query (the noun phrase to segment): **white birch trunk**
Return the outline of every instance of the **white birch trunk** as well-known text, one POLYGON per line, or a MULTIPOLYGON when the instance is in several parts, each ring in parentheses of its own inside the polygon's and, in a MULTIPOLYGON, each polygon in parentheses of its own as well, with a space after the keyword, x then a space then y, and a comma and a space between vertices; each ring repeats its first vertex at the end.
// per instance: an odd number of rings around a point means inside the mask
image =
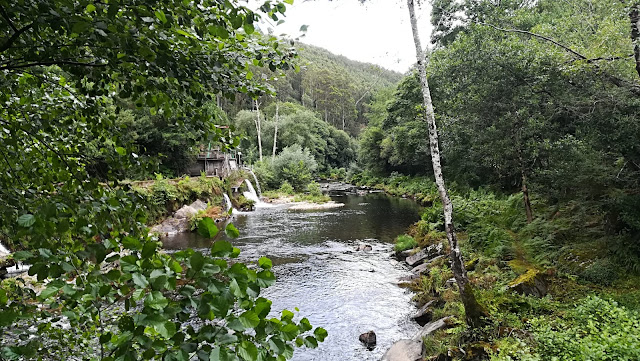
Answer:
POLYGON ((428 124, 430 149, 434 174, 440 198, 442 202, 445 221, 445 229, 450 249, 450 258, 452 270, 465 308, 467 324, 473 327, 480 326, 483 322, 481 318, 487 314, 477 302, 467 275, 452 219, 453 206, 446 187, 442 171, 437 130, 433 106, 426 74, 426 62, 425 55, 420 42, 414 4, 415 0, 407 0, 417 58, 417 64, 423 96, 425 119, 428 124))
POLYGON ((256 112, 256 116, 255 123, 257 134, 258 147, 259 151, 259 160, 262 161, 263 159, 263 155, 261 137, 261 122, 260 117, 259 104, 257 100, 255 100, 256 112))
POLYGON ((278 122, 279 124, 279 104, 276 100, 275 122, 275 126, 273 144, 272 159, 275 158, 277 146, 278 122))

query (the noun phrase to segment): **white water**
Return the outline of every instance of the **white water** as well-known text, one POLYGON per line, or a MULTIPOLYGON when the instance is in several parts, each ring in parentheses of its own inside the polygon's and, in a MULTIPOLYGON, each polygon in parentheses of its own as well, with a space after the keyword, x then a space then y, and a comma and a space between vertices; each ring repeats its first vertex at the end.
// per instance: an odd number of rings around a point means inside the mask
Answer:
POLYGON ((244 197, 245 197, 250 200, 254 201, 254 202, 256 206, 260 203, 262 203, 251 182, 247 179, 245 179, 245 183, 247 184, 248 190, 248 191, 243 192, 244 197))
POLYGON ((256 186, 258 192, 257 193, 258 197, 261 197, 261 188, 258 180, 257 177, 253 171, 249 168, 246 169, 252 174, 252 175, 254 179, 256 186))
POLYGON ((12 253, 1 243, 0 244, 0 256, 10 255, 8 254, 12 253))
POLYGON ((227 212, 232 208, 232 204, 227 194, 225 192, 223 195, 225 207, 225 211, 227 212))

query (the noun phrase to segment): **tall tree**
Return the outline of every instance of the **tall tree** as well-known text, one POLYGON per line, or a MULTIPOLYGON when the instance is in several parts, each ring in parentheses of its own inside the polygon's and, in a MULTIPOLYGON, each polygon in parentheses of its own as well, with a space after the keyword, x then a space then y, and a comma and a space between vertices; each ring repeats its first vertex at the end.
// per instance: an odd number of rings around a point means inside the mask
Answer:
POLYGON ((487 316, 486 312, 476 300, 472 286, 469 281, 458 242, 453 221, 453 206, 446 187, 442 170, 435 115, 426 73, 426 58, 420 41, 415 10, 415 0, 407 0, 417 59, 417 65, 423 96, 424 116, 429 128, 429 139, 433 169, 438 190, 443 206, 445 230, 449 244, 452 269, 465 310, 466 321, 469 326, 474 327, 481 326, 484 322, 483 318, 487 316))

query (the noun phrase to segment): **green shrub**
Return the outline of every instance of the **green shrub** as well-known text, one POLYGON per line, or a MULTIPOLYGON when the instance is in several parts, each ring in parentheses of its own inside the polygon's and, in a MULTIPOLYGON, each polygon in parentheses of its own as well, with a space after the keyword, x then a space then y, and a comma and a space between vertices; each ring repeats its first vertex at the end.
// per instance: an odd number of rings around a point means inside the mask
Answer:
POLYGON ((278 192, 284 194, 288 195, 292 195, 294 194, 294 190, 290 183, 288 181, 284 181, 278 190, 278 192))
POLYGON ((583 271, 580 275, 583 279, 588 281, 599 285, 608 286, 612 284, 618 278, 618 274, 615 265, 608 260, 597 260, 583 271))
POLYGON ((316 182, 312 182, 307 185, 307 193, 308 191, 310 195, 315 196, 322 196, 322 191, 319 184, 316 182))
POLYGON ((533 327, 535 339, 538 345, 538 351, 544 360, 573 361, 602 360, 640 360, 640 315, 619 305, 614 301, 609 301, 593 296, 585 299, 560 322, 552 322, 544 318, 533 319, 531 323, 533 327))
POLYGON ((400 252, 406 250, 411 249, 417 246, 417 244, 416 240, 412 237, 408 235, 404 234, 405 235, 400 235, 397 237, 394 249, 396 252, 400 252))

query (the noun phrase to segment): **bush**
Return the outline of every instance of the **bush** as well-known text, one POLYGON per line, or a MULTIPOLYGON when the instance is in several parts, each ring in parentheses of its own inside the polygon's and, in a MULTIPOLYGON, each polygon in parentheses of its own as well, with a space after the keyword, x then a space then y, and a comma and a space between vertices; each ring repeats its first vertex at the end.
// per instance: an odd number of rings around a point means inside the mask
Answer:
POLYGON ((278 190, 278 192, 284 194, 288 195, 292 195, 294 194, 294 190, 290 183, 288 181, 284 181, 278 190))
POLYGON ((615 266, 608 260, 597 260, 583 271, 581 275, 580 275, 583 279, 596 284, 605 286, 609 286, 618 278, 618 274, 615 266))
POLYGON ((284 181, 288 181, 295 190, 300 191, 304 190, 305 186, 311 181, 313 175, 317 168, 317 163, 308 151, 303 149, 298 145, 294 145, 289 147, 284 148, 282 152, 274 158, 270 165, 278 186, 284 181))
POLYGON ((572 361, 603 360, 640 360, 640 315, 620 306, 614 301, 609 301, 593 296, 585 299, 573 310, 563 322, 559 324, 543 318, 536 319, 532 321, 539 352, 544 360, 572 361))
POLYGON ((308 191, 310 195, 317 197, 322 196, 322 192, 320 186, 317 182, 312 182, 307 185, 307 193, 308 191))
POLYGON ((396 242, 394 249, 396 252, 400 252, 406 250, 411 249, 417 246, 417 244, 416 240, 412 237, 408 235, 404 234, 397 237, 396 242))

